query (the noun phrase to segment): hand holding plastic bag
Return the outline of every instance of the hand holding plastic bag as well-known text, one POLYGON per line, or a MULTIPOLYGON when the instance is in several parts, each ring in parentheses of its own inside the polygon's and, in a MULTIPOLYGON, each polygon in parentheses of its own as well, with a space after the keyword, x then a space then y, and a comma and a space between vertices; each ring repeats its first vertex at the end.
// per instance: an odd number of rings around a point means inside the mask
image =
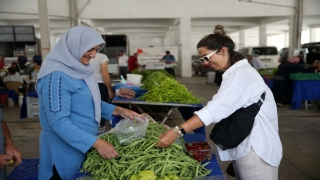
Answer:
POLYGON ((119 122, 116 126, 115 135, 118 141, 121 145, 128 145, 138 140, 143 138, 145 136, 147 128, 149 122, 147 119, 145 120, 135 117, 133 121, 129 119, 124 119, 119 122))

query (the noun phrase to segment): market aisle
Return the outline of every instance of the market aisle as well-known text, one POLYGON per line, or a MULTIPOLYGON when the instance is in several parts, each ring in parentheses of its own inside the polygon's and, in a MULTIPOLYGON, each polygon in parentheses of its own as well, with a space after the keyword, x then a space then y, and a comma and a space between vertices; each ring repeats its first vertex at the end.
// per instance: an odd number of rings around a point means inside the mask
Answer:
MULTIPOLYGON (((320 137, 320 111, 313 106, 309 106, 309 110, 299 109, 301 110, 289 110, 289 108, 278 108, 280 136, 283 144, 284 154, 279 170, 279 180, 285 180, 318 179, 320 176, 319 166, 320 168, 320 142, 317 137, 320 137)), ((37 118, 23 119, 19 119, 20 111, 20 107, 16 106, 11 108, 3 107, 4 118, 10 129, 16 145, 21 152, 24 158, 39 158, 38 141, 40 130, 40 126, 37 118)), ((201 102, 205 105, 217 91, 219 87, 214 84, 206 84, 206 77, 195 76, 197 77, 185 78, 178 77, 176 78, 180 83, 184 84, 198 97, 203 98, 201 102)), ((168 120, 166 124, 173 126, 183 121, 179 111, 175 110, 172 115, 174 120, 168 120)), ((229 162, 220 162, 221 169, 225 170, 229 162)), ((234 180, 236 179, 226 175, 228 180, 234 180)), ((206 128, 209 133, 213 125, 206 128)), ((8 168, 8 175, 12 170, 12 168, 8 168)))

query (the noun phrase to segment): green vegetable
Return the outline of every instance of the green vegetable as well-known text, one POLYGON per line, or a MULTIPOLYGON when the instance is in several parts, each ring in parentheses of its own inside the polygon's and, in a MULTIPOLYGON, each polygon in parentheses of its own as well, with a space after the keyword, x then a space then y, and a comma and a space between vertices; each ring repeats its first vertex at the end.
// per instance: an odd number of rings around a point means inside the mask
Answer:
POLYGON ((15 161, 11 159, 9 162, 9 165, 13 164, 14 162, 15 161))
POLYGON ((145 93, 140 99, 141 99, 147 102, 166 102, 177 103, 196 104, 200 104, 200 99, 192 95, 185 86, 179 83, 175 80, 170 78, 164 77, 166 78, 161 78, 157 79, 154 81, 152 86, 146 83, 148 90, 149 91, 145 93))
MULTIPOLYGON (((100 138, 107 141, 113 145, 120 155, 116 158, 110 160, 101 158, 95 149, 90 149, 87 154, 87 158, 83 164, 82 171, 85 172, 89 172, 94 178, 98 179, 121 180, 127 180, 129 179, 136 180, 134 175, 138 175, 140 171, 147 170, 154 172, 154 176, 160 177, 164 179, 165 177, 161 177, 161 174, 168 174, 179 177, 181 180, 194 179, 198 167, 198 176, 206 176, 211 171, 203 167, 206 165, 201 165, 195 160, 186 155, 183 150, 183 147, 175 143, 167 148, 156 148, 154 145, 159 141, 159 135, 166 131, 163 126, 153 122, 149 123, 145 137, 130 144, 124 146, 119 144, 114 134, 108 133, 100 136, 100 138)), ((143 172, 148 175, 148 171, 143 172)), ((155 179, 155 177, 150 177, 155 179)))

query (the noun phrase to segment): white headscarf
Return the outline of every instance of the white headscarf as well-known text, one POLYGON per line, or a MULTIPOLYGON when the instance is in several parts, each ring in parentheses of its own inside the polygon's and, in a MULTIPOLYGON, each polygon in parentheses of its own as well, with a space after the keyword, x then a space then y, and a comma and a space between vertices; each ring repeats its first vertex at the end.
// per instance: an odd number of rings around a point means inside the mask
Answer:
POLYGON ((95 120, 100 124, 101 112, 101 99, 99 89, 96 81, 93 75, 95 66, 91 65, 83 65, 80 61, 81 57, 89 50, 95 46, 100 45, 99 51, 105 46, 105 42, 101 36, 101 35, 91 28, 84 26, 78 26, 69 30, 58 42, 55 46, 46 57, 43 62, 40 71, 38 75, 38 80, 50 73, 54 71, 59 71, 63 72, 76 79, 83 79, 86 83, 89 88, 93 98, 95 109, 95 120))

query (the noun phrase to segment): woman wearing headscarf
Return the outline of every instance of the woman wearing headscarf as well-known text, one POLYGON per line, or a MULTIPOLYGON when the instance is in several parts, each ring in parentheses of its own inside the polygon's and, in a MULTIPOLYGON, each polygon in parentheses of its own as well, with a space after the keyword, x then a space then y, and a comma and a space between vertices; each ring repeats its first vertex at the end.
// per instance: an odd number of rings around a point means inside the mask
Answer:
POLYGON ((101 116, 102 117, 110 120, 112 115, 119 115, 123 117, 132 119, 136 116, 141 117, 141 115, 129 110, 106 103, 101 100, 98 86, 93 75, 95 66, 89 65, 90 59, 95 57, 95 55, 106 44, 99 33, 89 27, 79 26, 71 29, 62 37, 45 59, 43 63, 38 76, 37 87, 40 109, 40 122, 42 129, 40 136, 40 157, 38 179, 61 179, 68 180, 74 178, 85 158, 84 154, 92 147, 95 148, 101 157, 109 159, 118 156, 117 152, 111 144, 96 137, 101 116))

